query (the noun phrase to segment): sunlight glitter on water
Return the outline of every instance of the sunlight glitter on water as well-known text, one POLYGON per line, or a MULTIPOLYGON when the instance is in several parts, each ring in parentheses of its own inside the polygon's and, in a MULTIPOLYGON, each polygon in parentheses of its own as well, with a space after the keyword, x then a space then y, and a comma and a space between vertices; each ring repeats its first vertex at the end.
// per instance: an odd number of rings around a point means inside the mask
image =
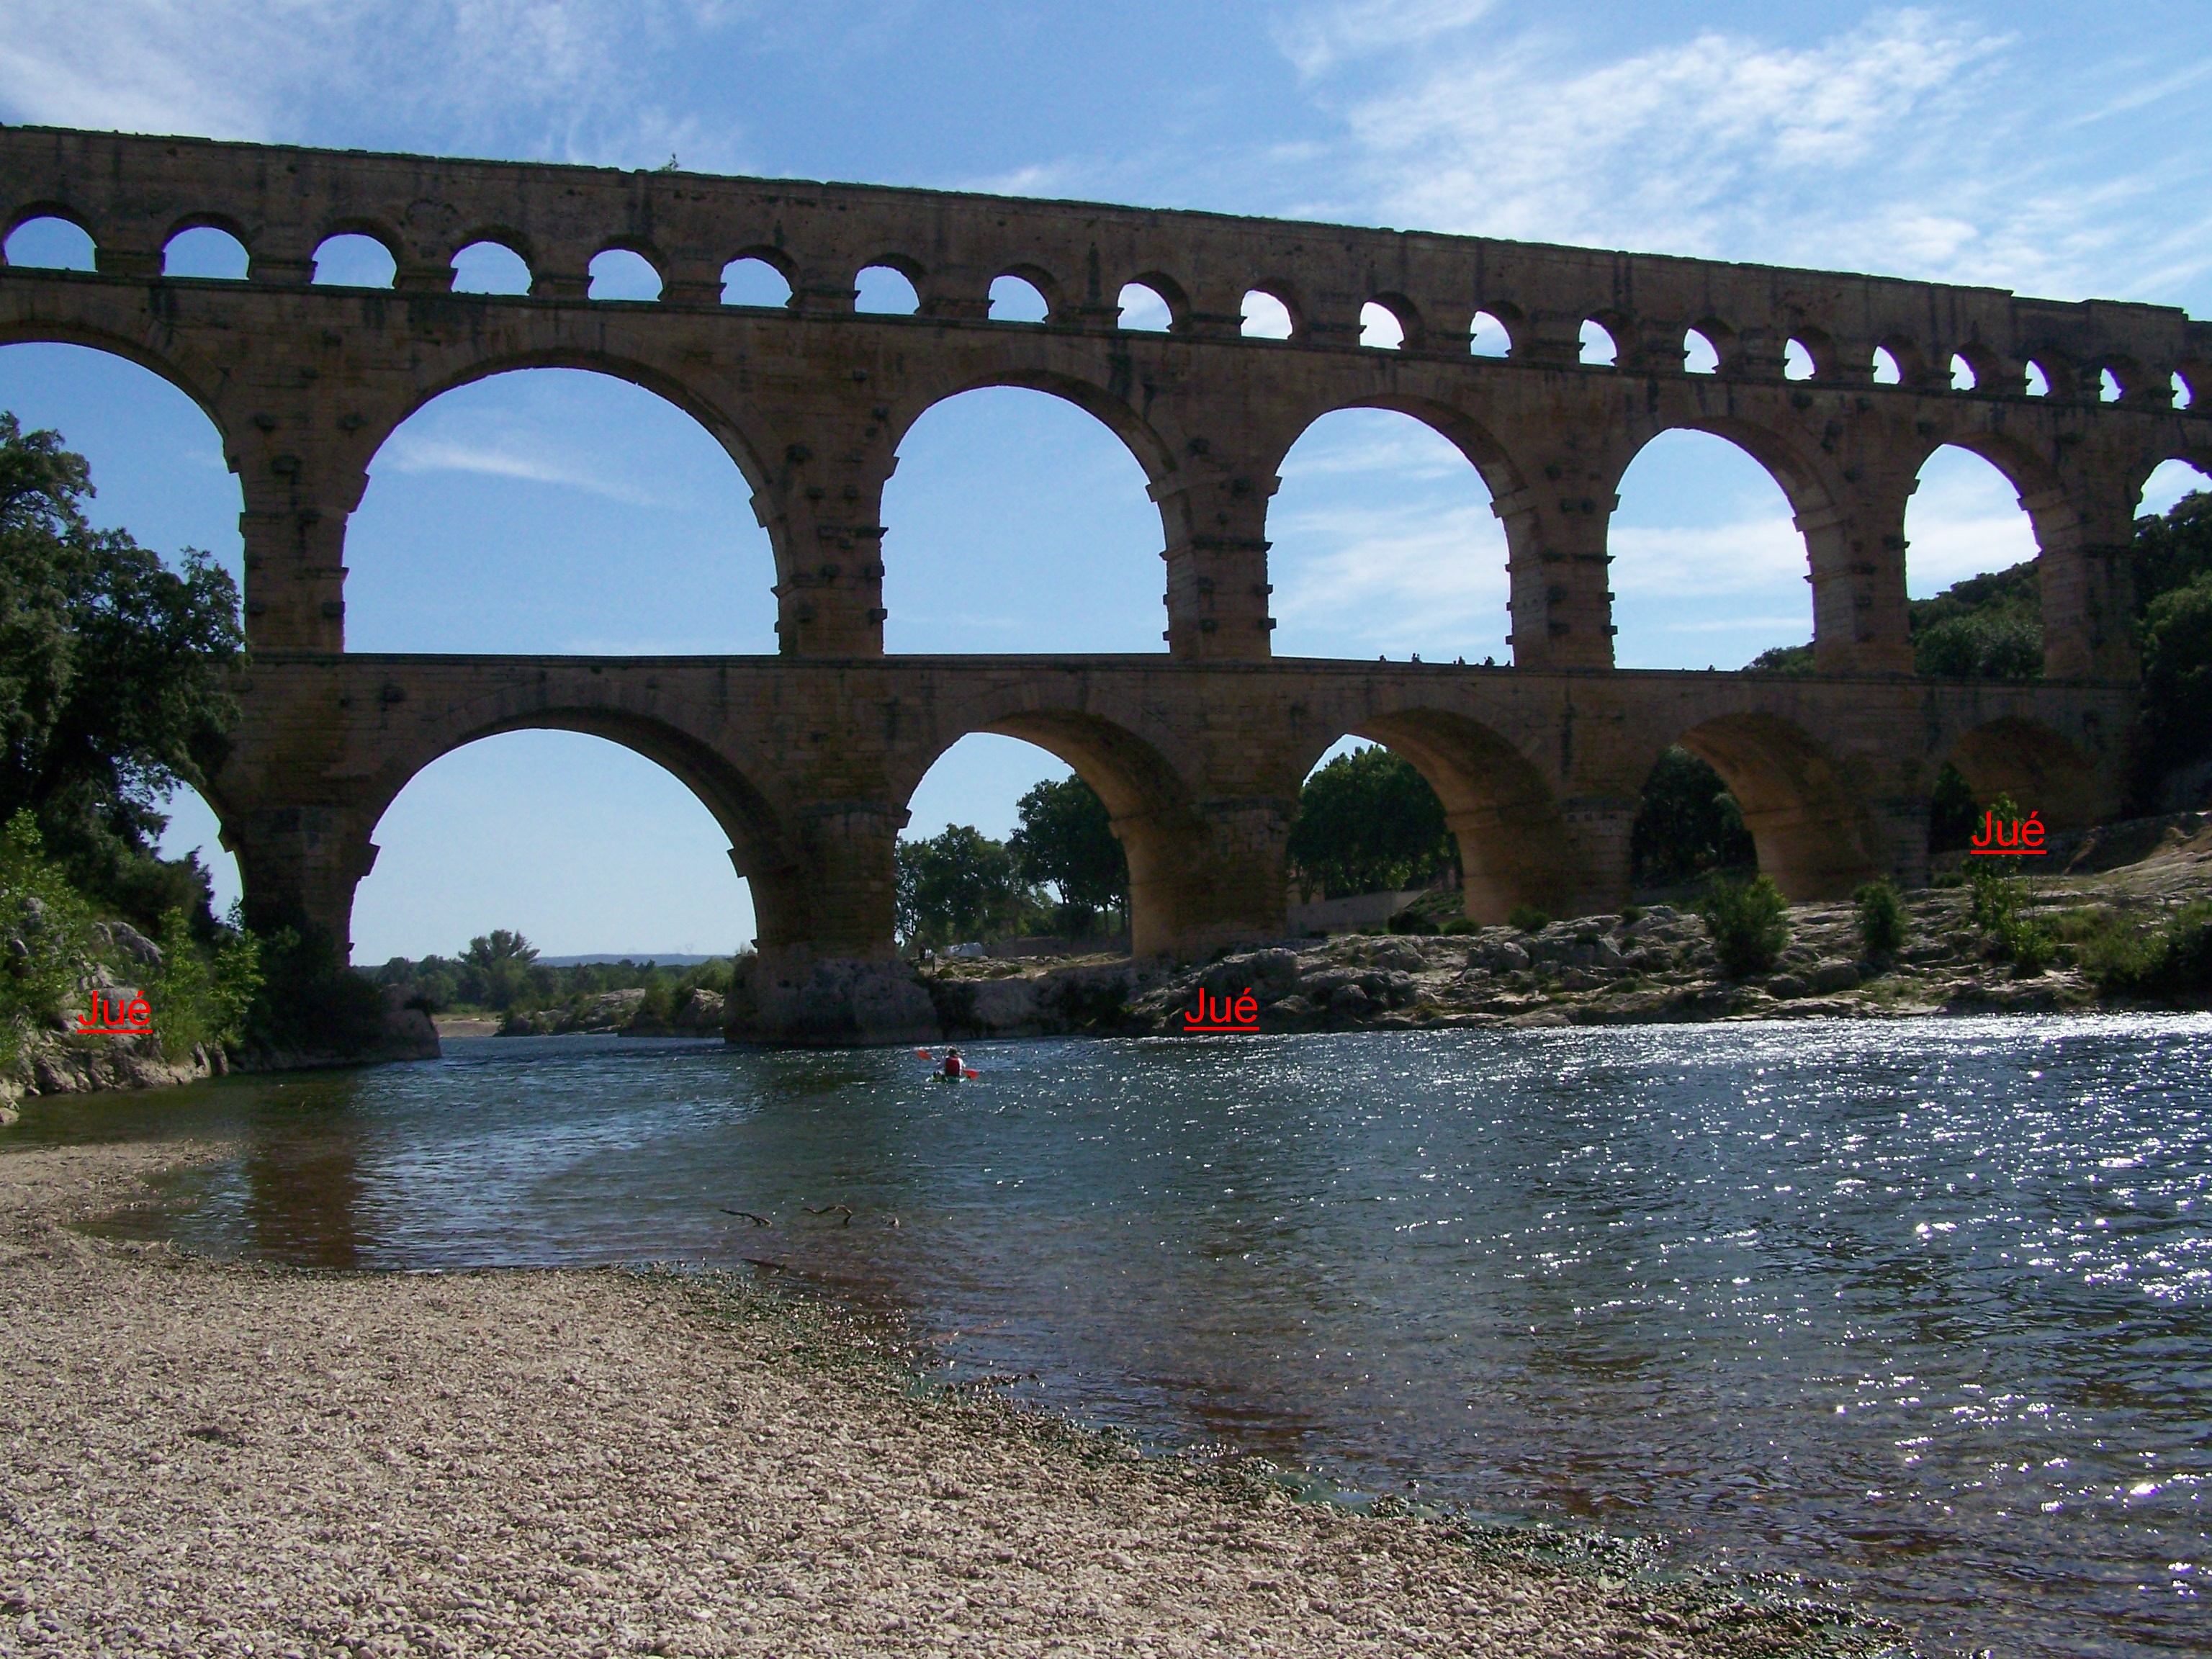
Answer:
POLYGON ((960 1373, 1024 1376, 1023 1395, 1164 1442, 1226 1443, 1367 1490, 1414 1491, 1492 1516, 1579 1519, 1673 1538, 1678 1559, 1809 1573, 1912 1624, 1921 1640, 2039 1653, 2172 1653, 2201 1647, 2191 1597, 2205 1550, 2203 1390, 2212 1377, 2212 1236, 2201 1219, 2212 1157, 2212 1019, 2097 1018, 978 1044, 975 1084, 939 1086, 905 1053, 769 1054, 705 1045, 564 1039, 455 1042, 446 1061, 329 1079, 206 1085, 125 1108, 83 1102, 43 1107, 9 1137, 242 1125, 247 1150, 232 1164, 185 1181, 155 1225, 193 1248, 366 1267, 761 1261, 902 1314, 960 1373))

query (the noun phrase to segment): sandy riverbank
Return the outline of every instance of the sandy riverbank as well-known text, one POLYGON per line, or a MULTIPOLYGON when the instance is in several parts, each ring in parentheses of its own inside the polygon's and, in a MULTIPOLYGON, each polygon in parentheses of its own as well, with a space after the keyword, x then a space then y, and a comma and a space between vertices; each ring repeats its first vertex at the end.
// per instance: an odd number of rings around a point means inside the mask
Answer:
POLYGON ((609 1272, 335 1276, 218 1264, 82 1237, 66 1224, 136 1200, 161 1167, 216 1151, 168 1144, 26 1151, 0 1156, 0 1652, 242 1654, 1561 1654, 1750 1656, 1875 1651, 1884 1641, 1818 1610, 1747 1606, 1715 1592, 1469 1543, 1443 1525, 1293 1503, 1271 1483, 1128 1450, 994 1405, 924 1399, 834 1314, 734 1286, 609 1272))

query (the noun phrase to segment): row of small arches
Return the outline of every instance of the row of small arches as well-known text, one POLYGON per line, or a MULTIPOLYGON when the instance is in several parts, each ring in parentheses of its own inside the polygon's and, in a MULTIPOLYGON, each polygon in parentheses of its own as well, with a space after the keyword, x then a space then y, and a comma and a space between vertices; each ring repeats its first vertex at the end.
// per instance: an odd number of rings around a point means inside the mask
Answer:
MULTIPOLYGON (((1951 391, 2016 392, 2034 398, 2075 386, 2112 403, 2135 392, 2140 377, 2131 365, 2094 364, 2088 381, 2073 364, 2031 359, 2011 374, 1990 355, 1961 350, 1950 356, 1947 382, 1951 391)), ((389 289, 397 277, 397 258, 380 240, 360 232, 328 236, 315 250, 312 280, 319 285, 389 289)), ((245 281, 251 257, 237 238, 218 227, 202 225, 179 231, 162 250, 165 276, 245 281)), ((90 270, 94 246, 88 234, 67 219, 43 216, 27 220, 9 235, 4 247, 9 264, 90 270)), ((522 256, 500 241, 480 239, 453 257, 453 291, 499 295, 528 295, 533 275, 522 256)), ((587 299, 648 303, 661 297, 662 277, 652 263, 635 250, 611 246, 592 259, 587 299)), ((724 304, 763 308, 787 307, 793 295, 788 272, 763 250, 732 259, 722 269, 720 298, 724 304)), ((890 264, 872 264, 856 274, 854 307, 863 314, 915 314, 922 305, 913 274, 890 264)), ((1371 349, 1396 350, 1420 335, 1420 321, 1407 301, 1394 297, 1367 301, 1359 313, 1358 343, 1371 349)), ((1011 271, 994 279, 988 292, 988 320, 1038 325, 1050 319, 1053 306, 1037 281, 1011 271)), ((1279 294, 1254 288, 1243 299, 1240 331, 1247 338, 1290 340, 1305 332, 1293 307, 1279 294)), ((1159 285, 1133 281, 1116 295, 1119 326, 1136 331, 1167 331, 1182 310, 1159 285)), ((1895 340, 1876 348, 1867 368, 1874 384, 1940 387, 1945 381, 1927 373, 1911 343, 1895 340)), ((1793 337, 1785 343, 1782 377, 1795 382, 1832 378, 1838 371, 1835 351, 1825 339, 1793 337)), ((1711 323, 1685 331, 1680 368, 1686 374, 1719 374, 1726 364, 1727 328, 1711 323)), ((1620 322, 1590 318, 1580 327, 1578 362, 1590 368, 1621 366, 1620 322)), ((1470 353, 1499 359, 1513 354, 1516 341, 1509 317, 1480 310, 1469 325, 1470 353)), ((2168 380, 2172 407, 2192 407, 2195 390, 2188 376, 2176 370, 2168 380)))

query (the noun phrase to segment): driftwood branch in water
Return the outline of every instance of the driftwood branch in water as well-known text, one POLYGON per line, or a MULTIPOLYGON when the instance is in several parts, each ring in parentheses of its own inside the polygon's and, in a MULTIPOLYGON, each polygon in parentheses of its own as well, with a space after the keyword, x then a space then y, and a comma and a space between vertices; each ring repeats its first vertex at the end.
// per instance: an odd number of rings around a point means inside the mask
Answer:
POLYGON ((766 1227, 774 1225, 769 1219, 748 1211, 717 1206, 720 1212, 748 1220, 758 1226, 766 1227))
POLYGON ((849 1226, 854 1212, 849 1206, 840 1203, 817 1208, 811 1206, 802 1206, 808 1213, 817 1216, 842 1212, 843 1218, 840 1225, 849 1226))

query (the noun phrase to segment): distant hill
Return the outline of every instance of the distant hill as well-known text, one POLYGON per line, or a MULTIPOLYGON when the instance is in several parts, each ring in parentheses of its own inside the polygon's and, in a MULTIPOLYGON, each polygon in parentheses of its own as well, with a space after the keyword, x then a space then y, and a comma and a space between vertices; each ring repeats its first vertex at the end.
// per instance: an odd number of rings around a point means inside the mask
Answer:
POLYGON ((539 956, 535 960, 543 966, 557 967, 612 964, 626 962, 641 965, 648 963, 665 967, 692 966, 727 957, 731 952, 708 955, 667 952, 629 952, 567 956, 539 956))

